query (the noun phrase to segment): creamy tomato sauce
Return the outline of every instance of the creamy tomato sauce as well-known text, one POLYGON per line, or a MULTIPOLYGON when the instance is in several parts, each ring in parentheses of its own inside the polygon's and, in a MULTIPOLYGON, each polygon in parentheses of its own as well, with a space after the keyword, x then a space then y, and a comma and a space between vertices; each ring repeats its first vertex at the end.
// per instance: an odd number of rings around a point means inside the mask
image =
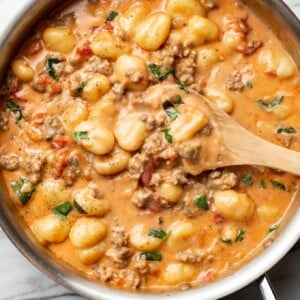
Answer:
POLYGON ((65 6, 46 18, 29 36, 11 63, 1 90, 0 131, 0 167, 11 198, 38 242, 89 278, 118 288, 156 292, 190 288, 214 281, 235 271, 270 243, 288 209, 298 181, 297 177, 280 171, 254 166, 231 167, 199 173, 194 171, 195 165, 205 165, 208 158, 219 159, 220 140, 211 115, 197 100, 196 94, 204 95, 251 132, 278 145, 299 151, 299 73, 294 62, 270 29, 239 1, 190 0, 142 1, 85 1, 81 0, 65 6))

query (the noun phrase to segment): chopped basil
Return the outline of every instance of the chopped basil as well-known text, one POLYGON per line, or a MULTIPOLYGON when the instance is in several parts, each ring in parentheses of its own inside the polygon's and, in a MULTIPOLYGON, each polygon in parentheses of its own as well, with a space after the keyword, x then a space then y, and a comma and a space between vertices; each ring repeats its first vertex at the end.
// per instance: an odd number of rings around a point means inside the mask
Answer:
POLYGON ((70 203, 68 202, 66 202, 62 204, 55 207, 54 207, 53 211, 60 219, 65 220, 66 220, 66 218, 69 213, 72 209, 72 207, 70 203))
POLYGON ((74 200, 73 203, 74 207, 79 213, 83 214, 87 214, 87 212, 78 204, 76 200, 74 200))
POLYGON ((14 180, 10 183, 12 188, 16 194, 23 206, 24 205, 30 200, 32 194, 35 190, 35 187, 27 178, 21 177, 17 180, 14 180))
POLYGON ((87 83, 88 82, 85 81, 81 82, 81 84, 76 88, 76 92, 79 94, 81 94, 83 90, 84 86, 85 87, 87 83))
POLYGON ((252 174, 249 172, 247 172, 247 174, 246 172, 242 178, 242 182, 244 186, 248 187, 253 185, 253 181, 252 174))
POLYGON ((277 230, 279 227, 279 226, 280 225, 276 224, 272 226, 268 229, 268 233, 272 233, 272 232, 277 230))
POLYGON ((266 182, 262 179, 259 184, 259 188, 264 189, 268 188, 267 187, 266 182))
POLYGON ((173 140, 172 137, 172 136, 169 131, 168 129, 163 129, 162 132, 164 132, 164 135, 167 142, 171 144, 173 140))
POLYGON ((247 81, 246 86, 250 89, 254 88, 253 87, 253 83, 249 81, 247 81))
POLYGON ((180 79, 175 75, 175 72, 173 75, 177 84, 178 84, 181 90, 182 90, 187 94, 191 93, 190 92, 189 89, 185 86, 184 85, 180 79))
POLYGON ((174 98, 173 104, 174 103, 175 104, 179 104, 177 105, 181 104, 185 104, 184 103, 181 96, 179 95, 175 95, 174 98))
POLYGON ((149 236, 161 239, 165 239, 169 237, 169 234, 164 231, 165 230, 159 229, 150 229, 149 234, 148 232, 148 236, 149 236))
POLYGON ((162 81, 166 79, 170 74, 174 74, 175 69, 173 67, 169 68, 168 68, 163 72, 162 73, 161 66, 157 65, 152 63, 153 64, 149 64, 148 67, 151 72, 155 77, 157 79, 160 81, 162 81))
POLYGON ((13 113, 15 117, 16 123, 22 119, 22 110, 20 106, 17 101, 12 100, 8 99, 4 102, 6 103, 6 107, 13 113))
POLYGON ((271 183, 274 189, 279 189, 285 191, 286 189, 285 185, 284 184, 280 182, 275 180, 271 180, 271 183))
POLYGON ((195 205, 202 209, 206 211, 206 209, 207 211, 209 207, 207 201, 207 197, 204 193, 204 195, 202 195, 196 198, 195 199, 194 201, 195 205))
POLYGON ((279 128, 277 129, 277 133, 282 134, 280 133, 292 134, 296 133, 296 131, 294 127, 288 127, 284 128, 279 128))
POLYGON ((178 117, 179 113, 177 109, 171 101, 167 100, 165 101, 164 101, 162 105, 165 112, 170 118, 174 120, 178 117))
POLYGON ((221 239, 222 242, 226 244, 231 245, 232 244, 232 240, 230 239, 221 239))
POLYGON ((49 75, 56 81, 58 81, 58 78, 57 73, 54 67, 54 64, 56 64, 60 63, 60 60, 57 58, 48 58, 45 63, 46 69, 49 75))
POLYGON ((161 261, 162 259, 162 255, 158 253, 152 252, 142 252, 141 254, 140 252, 139 258, 140 260, 157 261, 161 261))
POLYGON ((240 229, 235 240, 235 242, 240 242, 244 240, 244 236, 246 232, 245 230, 241 229, 240 229))
POLYGON ((272 102, 268 103, 267 103, 262 100, 261 99, 257 101, 258 104, 267 111, 271 111, 279 105, 280 105, 284 98, 283 96, 277 96, 272 102))
POLYGON ((87 131, 75 131, 74 133, 73 131, 73 136, 76 141, 81 140, 89 140, 88 134, 87 131))
POLYGON ((114 11, 111 11, 106 19, 106 21, 111 21, 115 19, 118 15, 118 12, 114 11))

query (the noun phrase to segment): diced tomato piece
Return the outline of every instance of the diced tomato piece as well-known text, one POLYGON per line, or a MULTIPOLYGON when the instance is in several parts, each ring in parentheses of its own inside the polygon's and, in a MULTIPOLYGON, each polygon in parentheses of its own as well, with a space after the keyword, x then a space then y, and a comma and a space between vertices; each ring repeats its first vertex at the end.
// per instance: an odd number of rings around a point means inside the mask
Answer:
POLYGON ((220 214, 218 212, 214 212, 213 215, 214 222, 218 224, 221 223, 225 222, 226 219, 220 214))
POLYGON ((72 137, 65 135, 55 135, 52 142, 51 143, 51 147, 56 150, 59 150, 66 147, 66 146, 71 144, 73 141, 72 137))
POLYGON ((101 27, 102 30, 111 31, 115 30, 114 29, 113 23, 112 25, 110 22, 105 22, 101 27))
POLYGON ((85 57, 89 56, 93 54, 92 51, 91 46, 90 48, 90 43, 87 39, 83 44, 77 47, 76 51, 81 57, 85 57))
POLYGON ((150 204, 148 208, 149 210, 153 212, 157 212, 161 211, 162 207, 161 206, 161 200, 160 196, 156 193, 154 193, 153 198, 153 199, 150 204))
POLYGON ((150 161, 146 164, 145 169, 141 176, 141 180, 142 184, 146 185, 147 187, 150 184, 152 177, 154 169, 153 161, 152 160, 150 161))

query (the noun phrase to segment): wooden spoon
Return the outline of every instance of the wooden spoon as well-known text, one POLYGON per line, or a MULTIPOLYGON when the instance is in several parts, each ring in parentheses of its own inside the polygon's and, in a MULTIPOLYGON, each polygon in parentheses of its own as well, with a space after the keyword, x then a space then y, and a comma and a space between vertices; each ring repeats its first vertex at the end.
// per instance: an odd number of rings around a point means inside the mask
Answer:
MULTIPOLYGON (((216 142, 214 145, 206 149, 201 141, 205 151, 200 152, 200 157, 196 163, 183 160, 183 164, 187 172, 193 175, 197 175, 206 170, 213 170, 222 167, 240 165, 253 165, 264 166, 285 171, 293 174, 300 175, 300 153, 273 144, 251 133, 240 125, 230 116, 206 98, 192 91, 188 95, 179 90, 177 86, 177 92, 181 95, 184 100, 190 98, 194 103, 197 102, 200 109, 206 111, 209 115, 209 119, 213 129, 211 133, 216 142), (215 146, 218 148, 214 155, 213 149, 215 146)), ((171 89, 176 89, 172 84, 171 89)))

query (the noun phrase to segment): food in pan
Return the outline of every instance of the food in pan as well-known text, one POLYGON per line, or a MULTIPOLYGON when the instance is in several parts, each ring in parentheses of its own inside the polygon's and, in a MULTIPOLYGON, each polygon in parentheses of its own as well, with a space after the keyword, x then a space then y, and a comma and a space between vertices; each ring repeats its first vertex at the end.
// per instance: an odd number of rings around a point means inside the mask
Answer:
POLYGON ((232 0, 100 1, 81 1, 70 3, 48 16, 28 36, 10 65, 1 89, 0 136, 0 167, 11 199, 38 242, 52 251, 58 259, 66 262, 90 278, 117 288, 157 292, 191 288, 216 280, 233 272, 246 263, 270 242, 288 208, 297 184, 297 177, 277 170, 254 166, 229 167, 196 174, 194 166, 218 146, 218 140, 211 138, 214 130, 209 116, 192 96, 195 92, 204 95, 249 130, 265 139, 290 149, 299 150, 299 73, 295 64, 284 47, 269 28, 241 2, 232 0), (178 90, 169 88, 169 84, 177 84, 178 90), (202 147, 205 140, 210 147, 202 147))

